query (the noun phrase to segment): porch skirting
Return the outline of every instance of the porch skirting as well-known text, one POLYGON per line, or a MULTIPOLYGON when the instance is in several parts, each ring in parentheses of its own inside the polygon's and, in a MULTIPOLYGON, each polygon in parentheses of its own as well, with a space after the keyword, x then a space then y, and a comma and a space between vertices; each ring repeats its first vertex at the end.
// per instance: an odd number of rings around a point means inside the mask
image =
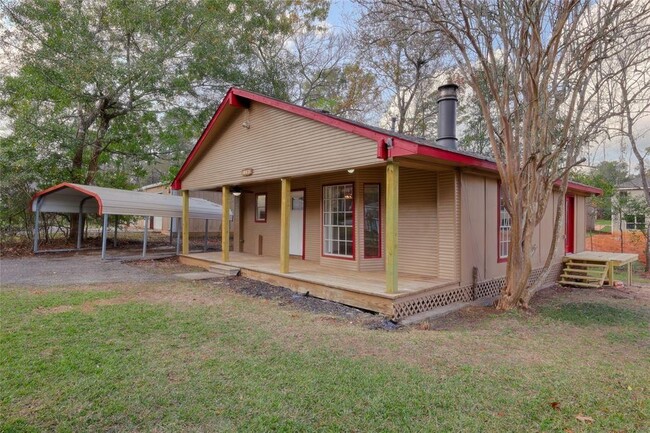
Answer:
MULTIPOLYGON (((412 296, 400 298, 393 303, 393 320, 399 320, 409 316, 433 310, 436 308, 459 302, 470 302, 476 299, 490 297, 498 297, 501 289, 505 283, 505 277, 495 279, 487 280, 477 283, 476 288, 472 285, 468 285, 448 290, 425 293, 420 292, 412 296)), ((563 263, 558 262, 550 266, 552 267, 544 282, 544 287, 554 285, 557 281, 562 271, 563 263)), ((536 282, 544 268, 537 268, 532 271, 528 281, 529 286, 536 282)))

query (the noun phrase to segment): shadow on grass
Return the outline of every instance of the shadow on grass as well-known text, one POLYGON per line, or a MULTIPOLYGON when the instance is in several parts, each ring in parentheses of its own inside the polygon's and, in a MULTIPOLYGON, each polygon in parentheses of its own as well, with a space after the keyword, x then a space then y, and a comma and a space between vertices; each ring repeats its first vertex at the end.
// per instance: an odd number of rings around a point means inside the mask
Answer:
POLYGON ((570 303, 546 307, 539 311, 541 315, 548 318, 569 323, 580 326, 598 325, 617 326, 626 326, 637 327, 648 326, 647 317, 640 312, 625 308, 621 308, 598 303, 586 303, 570 303))

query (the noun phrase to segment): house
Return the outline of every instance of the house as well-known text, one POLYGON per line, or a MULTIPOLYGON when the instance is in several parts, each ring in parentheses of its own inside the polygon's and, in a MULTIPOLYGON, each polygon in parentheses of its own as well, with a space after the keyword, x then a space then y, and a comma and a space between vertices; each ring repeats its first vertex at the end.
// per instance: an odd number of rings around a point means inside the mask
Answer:
POLYGON ((650 218, 645 199, 642 181, 642 174, 632 179, 617 186, 616 193, 612 199, 612 231, 623 231, 638 230, 645 231, 647 228, 647 222, 650 218), (620 199, 625 196, 625 199, 620 199))
MULTIPOLYGON (((500 203, 499 181, 495 163, 488 158, 456 149, 456 85, 441 86, 439 136, 436 143, 355 122, 237 88, 230 88, 171 185, 186 197, 193 191, 222 191, 222 208, 234 210, 231 246, 226 235, 222 253, 188 254, 186 238, 180 260, 189 264, 240 269, 242 275, 280 285, 316 296, 385 314, 396 319, 449 304, 498 294, 504 279, 509 242, 510 217, 500 203)), ((585 197, 599 192, 597 188, 571 183, 567 200, 566 253, 583 251, 585 235, 585 197)), ((556 193, 536 234, 533 278, 539 274, 550 246, 554 204, 565 199, 556 193)), ((556 262, 550 280, 555 281, 562 264, 556 262)), ((222 221, 222 234, 230 233, 229 220, 222 221)))

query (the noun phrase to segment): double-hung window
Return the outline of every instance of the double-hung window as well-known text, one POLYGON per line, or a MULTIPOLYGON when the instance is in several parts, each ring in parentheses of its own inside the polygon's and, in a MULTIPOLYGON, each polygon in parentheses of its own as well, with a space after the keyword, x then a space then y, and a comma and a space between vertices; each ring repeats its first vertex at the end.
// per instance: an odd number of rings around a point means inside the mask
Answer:
POLYGON ((505 202, 501 193, 501 188, 499 184, 499 191, 498 195, 499 203, 499 210, 498 215, 499 219, 498 234, 498 261, 505 261, 507 260, 510 248, 511 235, 512 219, 505 206, 505 202))
POLYGON ((323 186, 323 255, 354 258, 354 189, 353 184, 340 184, 323 186))

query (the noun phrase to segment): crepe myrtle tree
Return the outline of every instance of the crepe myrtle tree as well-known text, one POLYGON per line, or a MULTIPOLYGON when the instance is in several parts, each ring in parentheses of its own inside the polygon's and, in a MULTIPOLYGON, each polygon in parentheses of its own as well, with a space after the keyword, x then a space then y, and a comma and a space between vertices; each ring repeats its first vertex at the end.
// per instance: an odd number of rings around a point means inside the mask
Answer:
POLYGON ((598 104, 599 90, 612 76, 598 73, 604 60, 614 56, 628 45, 638 30, 637 23, 648 16, 650 5, 624 0, 604 0, 596 3, 588 0, 501 0, 487 2, 483 0, 379 0, 391 6, 410 19, 419 19, 423 26, 413 28, 425 34, 444 35, 453 48, 451 53, 458 69, 477 96, 501 181, 502 195, 506 208, 512 217, 511 241, 505 281, 497 307, 505 310, 520 306, 526 308, 532 295, 541 287, 551 265, 562 252, 558 240, 563 231, 564 200, 558 200, 551 247, 545 262, 545 272, 529 287, 533 253, 536 248, 533 237, 534 230, 541 222, 553 193, 558 187, 562 196, 566 193, 569 171, 577 164, 580 147, 600 133, 606 120, 616 113, 598 104))

